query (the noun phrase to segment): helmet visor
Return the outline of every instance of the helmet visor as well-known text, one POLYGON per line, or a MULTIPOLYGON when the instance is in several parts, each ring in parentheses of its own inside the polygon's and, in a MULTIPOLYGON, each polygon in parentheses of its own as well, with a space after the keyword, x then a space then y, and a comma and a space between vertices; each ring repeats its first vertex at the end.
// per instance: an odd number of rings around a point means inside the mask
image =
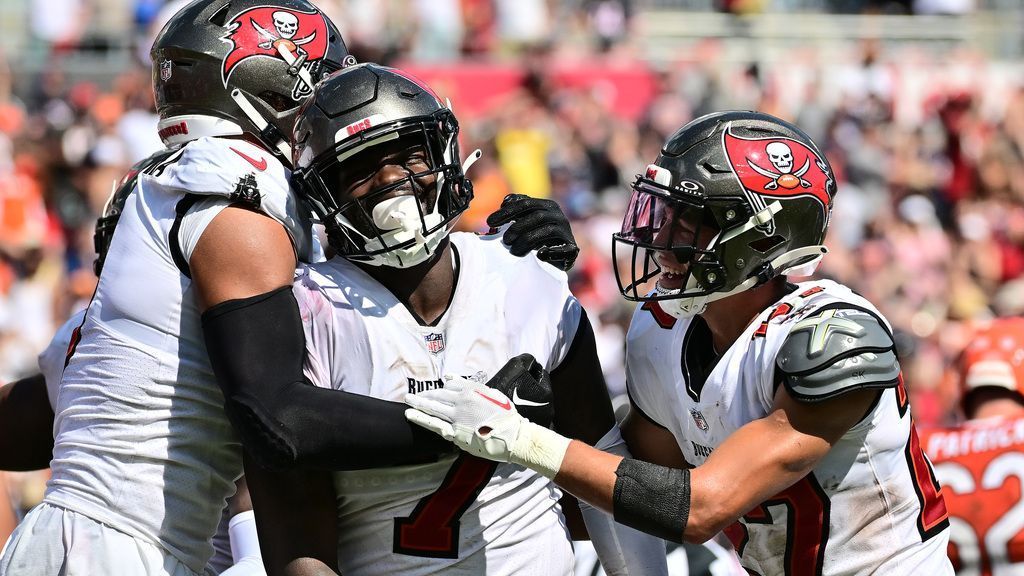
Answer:
POLYGON ((649 178, 638 176, 632 187, 632 194, 619 232, 613 235, 613 259, 620 290, 626 299, 640 301, 672 299, 685 295, 698 295, 705 292, 695 282, 692 272, 695 264, 713 261, 715 255, 713 247, 717 226, 702 197, 692 194, 682 194, 649 178))

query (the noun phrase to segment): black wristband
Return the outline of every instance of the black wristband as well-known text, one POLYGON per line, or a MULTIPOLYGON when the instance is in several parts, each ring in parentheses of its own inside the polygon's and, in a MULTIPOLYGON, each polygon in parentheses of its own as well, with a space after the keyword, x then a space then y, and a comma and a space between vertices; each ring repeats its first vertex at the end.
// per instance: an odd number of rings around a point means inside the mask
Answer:
POLYGON ((681 542, 688 518, 690 503, 690 470, 666 467, 625 457, 617 468, 613 496, 614 519, 620 523, 673 542, 681 542))

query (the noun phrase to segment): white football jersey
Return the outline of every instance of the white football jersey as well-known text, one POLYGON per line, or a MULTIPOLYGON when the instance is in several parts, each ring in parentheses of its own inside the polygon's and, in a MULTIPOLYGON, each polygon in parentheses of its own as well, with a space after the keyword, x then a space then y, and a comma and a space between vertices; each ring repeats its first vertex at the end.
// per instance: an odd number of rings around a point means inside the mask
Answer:
MULTIPOLYGON (((450 235, 457 266, 457 284, 448 311, 432 326, 424 326, 387 290, 354 264, 337 257, 306 270, 294 287, 304 321, 307 350, 306 376, 316 385, 401 402, 405 395, 443 386, 445 375, 465 376, 484 383, 511 358, 527 351, 549 370, 557 367, 570 347, 581 316, 581 308, 568 289, 566 275, 537 260, 534 254, 519 259, 511 255, 497 237, 457 233, 450 235)), ((515 465, 493 463, 466 455, 452 455, 434 463, 338 473, 334 476, 338 494, 339 570, 346 575, 436 574, 473 575, 492 574, 571 575, 574 557, 558 502, 561 492, 545 477, 515 465)))
MULTIPOLYGON (((48 397, 51 408, 55 410, 60 386, 61 377, 69 348, 77 330, 83 323, 86 309, 82 309, 70 317, 57 331, 45 349, 38 357, 38 365, 44 377, 48 397)), ((231 566, 233 562, 230 546, 228 509, 225 507, 216 533, 210 541, 215 551, 208 564, 208 570, 215 574, 219 574, 231 566)))
MULTIPOLYGON (((885 389, 870 414, 848 431, 807 477, 744 515, 726 532, 736 547, 746 570, 759 575, 944 575, 954 573, 946 555, 948 520, 942 495, 913 426, 902 379, 897 387, 885 389)), ((699 467, 726 438, 742 426, 770 414, 776 389, 776 357, 785 339, 801 320, 831 304, 860 308, 883 320, 881 314, 868 302, 842 285, 829 281, 807 282, 758 316, 718 360, 702 386, 688 362, 687 347, 709 346, 710 333, 700 317, 676 320, 651 303, 636 309, 627 338, 627 384, 632 400, 643 413, 672 433, 688 462, 699 467)), ((823 324, 799 328, 819 330, 821 338, 847 337, 841 330, 831 331, 823 324)))
POLYGON ((204 138, 187 143, 162 163, 140 175, 119 219, 97 288, 63 374, 56 406, 54 457, 45 502, 78 512, 129 534, 160 545, 195 572, 202 572, 213 551, 210 542, 235 481, 242 473, 240 444, 223 411, 224 400, 207 357, 200 321, 200 310, 192 284, 182 269, 208 223, 229 203, 258 195, 260 209, 286 226, 300 258, 312 258, 311 228, 288 188, 288 171, 267 151, 238 139, 204 138))

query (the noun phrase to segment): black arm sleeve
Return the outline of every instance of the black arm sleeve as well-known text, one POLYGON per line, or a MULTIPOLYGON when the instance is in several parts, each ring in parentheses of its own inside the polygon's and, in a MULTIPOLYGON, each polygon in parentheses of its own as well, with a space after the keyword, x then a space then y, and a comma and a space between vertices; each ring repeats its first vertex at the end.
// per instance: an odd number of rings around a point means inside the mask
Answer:
POLYGON ((356 394, 315 387, 304 378, 302 367, 305 354, 304 337, 298 305, 289 286, 254 297, 221 303, 207 310, 202 317, 205 339, 212 366, 225 396, 225 410, 250 455, 263 466, 275 468, 295 467, 334 470, 354 470, 427 461, 452 450, 452 445, 433 433, 407 422, 404 416, 406 405, 356 394))
POLYGON ((594 332, 585 311, 581 311, 581 315, 576 333, 563 361, 551 373, 554 409, 554 429, 560 433, 593 445, 615 425, 614 413, 598 357, 594 332))
POLYGON ((52 458, 54 414, 48 400, 45 379, 41 373, 11 383, 0 388, 0 470, 17 471, 27 471, 47 468, 52 458))

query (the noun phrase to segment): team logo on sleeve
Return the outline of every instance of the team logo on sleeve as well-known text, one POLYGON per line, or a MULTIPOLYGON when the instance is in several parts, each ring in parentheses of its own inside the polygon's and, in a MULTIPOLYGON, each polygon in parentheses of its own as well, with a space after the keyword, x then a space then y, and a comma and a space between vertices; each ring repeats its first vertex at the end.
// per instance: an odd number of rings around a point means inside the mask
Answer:
POLYGON ((289 67, 289 72, 298 77, 290 95, 297 100, 309 95, 319 73, 320 64, 327 50, 329 35, 327 24, 322 14, 315 12, 310 13, 270 6, 247 9, 235 16, 227 25, 228 33, 222 38, 233 46, 223 61, 222 77, 226 87, 232 73, 238 64, 249 58, 258 57, 282 59, 289 67))
POLYGON ((815 151, 798 141, 781 137, 751 139, 738 137, 728 128, 723 135, 725 150, 733 171, 748 194, 773 197, 812 196, 821 202, 822 210, 827 213, 831 200, 828 190, 832 176, 826 164, 815 151))

